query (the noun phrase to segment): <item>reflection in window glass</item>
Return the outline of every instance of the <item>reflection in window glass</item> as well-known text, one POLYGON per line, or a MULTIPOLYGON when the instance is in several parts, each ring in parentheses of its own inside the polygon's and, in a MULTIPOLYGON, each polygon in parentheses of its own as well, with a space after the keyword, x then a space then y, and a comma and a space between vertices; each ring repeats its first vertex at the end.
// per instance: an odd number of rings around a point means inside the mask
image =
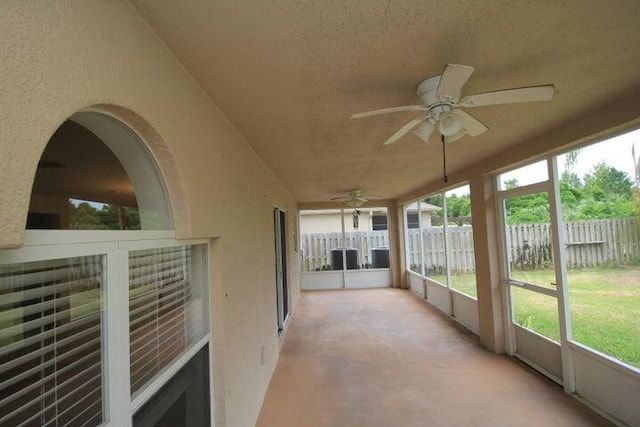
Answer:
POLYGON ((565 252, 573 340, 639 368, 640 364, 640 260, 640 177, 639 145, 633 146, 640 138, 640 130, 558 156, 561 202, 565 236, 565 252))
POLYGON ((131 391, 132 395, 142 390, 152 378, 187 350, 205 335, 206 331, 205 262, 206 245, 190 245, 135 251, 129 252, 129 322, 131 391))
POLYGON ((209 349, 206 345, 194 356, 149 400, 133 416, 133 427, 164 426, 179 426, 200 427, 211 426, 210 413, 210 407, 211 403, 209 385, 206 380, 209 376, 209 349))
POLYGON ((69 199, 69 229, 88 230, 141 230, 140 217, 137 207, 128 207, 112 204, 73 199, 69 199))
POLYGON ((501 190, 506 190, 532 184, 548 180, 548 172, 546 159, 505 173, 500 174, 498 179, 501 190))
POLYGON ((105 287, 103 272, 104 258, 96 255, 0 266, 0 387, 0 399, 2 406, 0 413, 0 425, 98 425, 104 422, 104 378, 102 329, 103 317, 102 297, 105 287))
POLYGON ((542 286, 555 288, 555 272, 553 262, 548 194, 544 192, 514 197, 505 200, 506 227, 505 232, 510 274, 509 278, 542 286))
POLYGON ((173 228, 170 209, 160 174, 151 155, 135 133, 123 124, 112 118, 95 113, 79 113, 83 118, 93 117, 91 120, 118 131, 112 134, 121 136, 105 142, 88 129, 72 120, 65 121, 52 136, 40 159, 34 180, 27 219, 26 229, 124 230, 156 230, 173 228), (135 168, 138 172, 131 175, 135 180, 130 179, 131 170, 124 170, 124 163, 130 169, 135 168))
POLYGON ((560 340, 557 299, 554 297, 514 286, 511 286, 511 301, 513 320, 514 323, 528 329, 538 333, 557 342, 560 340))
POLYGON ((446 197, 447 217, 448 251, 450 275, 450 287, 477 299, 475 268, 475 259, 471 218, 470 187, 466 185, 444 193, 446 197))

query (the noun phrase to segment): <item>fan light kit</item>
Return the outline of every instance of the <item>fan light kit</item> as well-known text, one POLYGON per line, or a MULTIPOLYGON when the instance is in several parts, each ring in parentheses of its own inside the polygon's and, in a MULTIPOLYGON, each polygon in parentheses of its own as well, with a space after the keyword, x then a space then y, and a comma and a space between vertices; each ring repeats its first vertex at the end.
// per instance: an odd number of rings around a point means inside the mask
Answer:
POLYGON ((544 101, 549 101, 554 97, 555 89, 554 85, 548 85, 525 87, 502 90, 461 97, 461 90, 474 71, 474 67, 463 65, 447 64, 441 75, 432 77, 419 84, 417 88, 417 95, 422 105, 394 107, 354 114, 351 118, 362 118, 382 114, 397 112, 428 111, 427 115, 411 120, 388 138, 384 145, 392 144, 411 131, 423 141, 427 143, 436 127, 446 142, 453 142, 466 135, 477 136, 487 131, 488 127, 462 109, 492 105, 544 101))
POLYGON ((440 133, 446 137, 451 137, 457 134, 462 131, 463 125, 461 117, 457 115, 453 112, 447 112, 441 115, 439 129, 440 133))

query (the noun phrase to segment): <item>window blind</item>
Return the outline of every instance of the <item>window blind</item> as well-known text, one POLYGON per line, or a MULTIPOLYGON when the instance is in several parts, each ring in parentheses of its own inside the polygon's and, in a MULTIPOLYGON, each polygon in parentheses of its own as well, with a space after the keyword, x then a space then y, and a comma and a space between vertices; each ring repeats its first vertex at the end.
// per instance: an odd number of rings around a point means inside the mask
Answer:
POLYGON ((194 255, 194 246, 180 246, 167 248, 132 251, 129 255, 129 303, 131 395, 142 390, 149 381, 203 336, 203 313, 197 302, 201 303, 203 280, 194 280, 194 265, 198 265, 199 260, 194 255))
POLYGON ((0 425, 24 426, 65 425, 83 426, 98 425, 104 421, 103 398, 102 336, 101 332, 102 308, 103 256, 91 256, 0 266, 0 425))

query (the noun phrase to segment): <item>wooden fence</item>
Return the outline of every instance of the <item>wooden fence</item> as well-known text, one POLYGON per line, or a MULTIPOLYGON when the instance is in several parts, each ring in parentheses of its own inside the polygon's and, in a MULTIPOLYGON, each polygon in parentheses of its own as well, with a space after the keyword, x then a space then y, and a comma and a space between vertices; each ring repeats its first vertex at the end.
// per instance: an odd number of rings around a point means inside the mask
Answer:
POLYGON ((636 218, 594 220, 570 222, 565 225, 565 242, 567 246, 567 263, 569 268, 577 268, 629 264, 640 260, 640 220, 636 218))
MULTIPOLYGON (((617 265, 623 265, 640 260, 640 224, 636 218, 566 222, 564 226, 567 268, 580 268, 617 265)), ((346 232, 346 244, 341 241, 341 233, 315 233, 302 235, 302 245, 304 257, 304 271, 311 271, 331 269, 331 249, 345 247, 357 249, 359 268, 366 268, 371 265, 371 248, 388 247, 388 231, 346 232)), ((551 229, 549 223, 517 225, 507 226, 506 236, 512 268, 519 270, 549 268, 553 267, 553 257, 551 247, 551 229)), ((442 227, 430 227, 423 230, 421 250, 419 230, 415 229, 408 230, 406 243, 408 264, 413 271, 420 271, 420 264, 424 261, 425 273, 432 275, 443 274, 445 270, 445 256, 444 231, 442 227)), ((447 228, 449 235, 449 263, 452 273, 460 274, 473 272, 475 268, 472 226, 452 226, 447 228)))
MULTIPOLYGON (((420 271, 420 265, 424 258, 424 268, 425 274, 432 275, 446 274, 446 261, 444 231, 444 227, 428 227, 423 230, 422 243, 422 252, 420 248, 420 236, 418 228, 408 230, 406 246, 408 251, 407 257, 411 271, 420 271)), ((452 271, 460 274, 475 272, 475 263, 472 226, 466 225, 464 226, 452 226, 447 228, 449 235, 449 264, 452 271)))
POLYGON ((342 233, 338 232, 326 233, 310 233, 301 235, 301 247, 303 250, 303 271, 309 271, 332 270, 332 265, 331 250, 338 248, 352 248, 357 250, 357 260, 358 268, 371 268, 372 264, 372 249, 379 248, 389 248, 388 230, 381 231, 371 231, 345 232, 345 242, 342 241, 342 233))

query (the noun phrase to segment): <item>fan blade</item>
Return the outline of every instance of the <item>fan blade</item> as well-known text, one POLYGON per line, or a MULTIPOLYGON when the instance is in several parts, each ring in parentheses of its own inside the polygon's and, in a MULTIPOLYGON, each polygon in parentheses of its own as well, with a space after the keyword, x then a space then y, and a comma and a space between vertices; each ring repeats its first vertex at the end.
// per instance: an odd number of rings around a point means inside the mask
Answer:
POLYGON ((337 201, 348 200, 351 198, 347 196, 337 196, 339 197, 334 197, 329 200, 333 201, 337 201))
POLYGON ((413 106, 406 106, 394 107, 371 111, 353 114, 349 119, 354 119, 367 117, 376 115, 396 112, 417 111, 424 111, 428 109, 421 105, 415 105, 413 106))
POLYGON ((413 133, 418 137, 425 143, 429 142, 429 140, 435 128, 435 121, 429 119, 432 116, 427 116, 424 121, 417 126, 413 129, 413 133))
POLYGON ((456 100, 459 96, 462 88, 474 71, 474 68, 470 66, 451 64, 447 64, 444 69, 436 92, 437 99, 442 99, 443 97, 447 97, 456 100))
POLYGON ((483 93, 464 97, 460 101, 456 106, 467 107, 474 107, 490 105, 544 101, 548 101, 553 98, 555 91, 554 85, 545 85, 543 86, 536 86, 510 89, 483 93))
POLYGON ((426 119, 424 117, 420 117, 410 121, 393 134, 387 141, 385 141, 383 145, 389 145, 395 142, 403 136, 419 123, 426 119))
POLYGON ((455 110, 451 111, 462 118, 463 124, 463 129, 471 136, 477 136, 487 131, 489 128, 476 118, 473 116, 461 110, 455 110))

